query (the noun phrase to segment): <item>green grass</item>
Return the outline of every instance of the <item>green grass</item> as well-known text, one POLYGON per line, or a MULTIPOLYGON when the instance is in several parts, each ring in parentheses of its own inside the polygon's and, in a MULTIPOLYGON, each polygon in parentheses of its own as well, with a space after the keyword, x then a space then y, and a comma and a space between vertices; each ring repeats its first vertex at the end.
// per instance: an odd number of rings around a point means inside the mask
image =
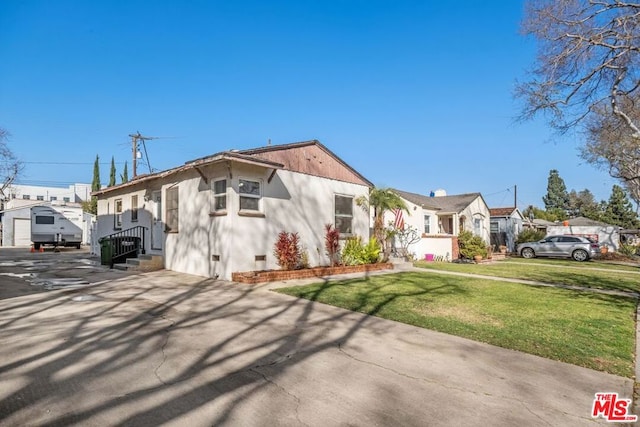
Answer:
POLYGON ((561 258, 540 258, 526 259, 518 257, 514 257, 512 258, 508 258, 501 262, 510 263, 523 263, 536 264, 549 265, 564 266, 574 268, 586 268, 597 269, 616 270, 634 272, 640 273, 640 264, 634 266, 622 264, 618 264, 614 262, 609 262, 597 260, 591 260, 587 262, 577 262, 572 260, 561 258))
POLYGON ((515 261, 500 261, 489 264, 471 264, 415 262, 417 267, 433 270, 469 273, 482 275, 521 279, 591 288, 640 292, 640 269, 632 267, 618 268, 609 264, 591 263, 580 263, 561 260, 546 260, 546 264, 538 260, 531 260, 519 259, 515 261), (606 271, 600 270, 603 265, 606 271), (564 262, 571 263, 565 266, 564 262))
POLYGON ((314 284, 309 286, 276 289, 279 292, 409 324, 529 353, 630 378, 633 374, 635 299, 552 288, 540 288, 511 283, 444 275, 411 272, 376 276, 360 279, 314 284))

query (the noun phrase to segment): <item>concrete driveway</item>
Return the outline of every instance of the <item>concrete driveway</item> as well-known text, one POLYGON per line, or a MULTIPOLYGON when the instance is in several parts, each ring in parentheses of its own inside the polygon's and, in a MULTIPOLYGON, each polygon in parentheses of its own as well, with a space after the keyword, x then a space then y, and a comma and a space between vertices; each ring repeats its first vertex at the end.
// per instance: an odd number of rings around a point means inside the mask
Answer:
MULTIPOLYGON (((138 275, 124 273, 96 285, 3 297, 5 290, 29 278, 3 275, 18 268, 0 259, 0 424, 10 426, 155 426, 159 425, 188 426, 234 425, 251 426, 328 426, 339 425, 396 426, 571 426, 592 425, 591 407, 595 392, 616 392, 631 397, 631 380, 303 300, 299 300, 263 289, 163 271, 138 275)), ((89 278, 115 274, 96 266, 89 278)))

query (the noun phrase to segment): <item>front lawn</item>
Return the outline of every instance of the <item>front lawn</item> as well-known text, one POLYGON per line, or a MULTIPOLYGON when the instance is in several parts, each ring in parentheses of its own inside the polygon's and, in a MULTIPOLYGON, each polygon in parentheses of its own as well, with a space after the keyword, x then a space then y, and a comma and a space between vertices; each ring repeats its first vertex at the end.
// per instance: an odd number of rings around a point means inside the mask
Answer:
POLYGON ((517 261, 498 261, 494 263, 478 264, 466 264, 431 262, 418 262, 414 264, 418 267, 433 270, 459 272, 501 277, 523 279, 535 281, 593 288, 640 292, 640 269, 634 267, 618 266, 590 262, 586 263, 580 263, 555 259, 542 262, 538 259, 533 260, 517 259, 517 261))
POLYGON ((540 288, 503 282, 429 273, 408 272, 296 287, 276 289, 279 292, 409 324, 496 345, 627 377, 633 377, 633 358, 635 338, 635 299, 551 288, 540 288))

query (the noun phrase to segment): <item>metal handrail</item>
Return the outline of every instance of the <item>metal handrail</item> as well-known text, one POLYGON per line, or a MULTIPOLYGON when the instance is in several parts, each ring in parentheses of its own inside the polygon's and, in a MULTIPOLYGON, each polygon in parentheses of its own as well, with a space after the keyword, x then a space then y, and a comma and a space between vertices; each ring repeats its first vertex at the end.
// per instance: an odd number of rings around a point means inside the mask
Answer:
POLYGON ((145 253, 145 247, 146 227, 142 226, 137 226, 116 232, 101 238, 101 242, 108 240, 111 242, 111 258, 109 261, 110 267, 113 268, 114 260, 118 258, 126 257, 128 255, 134 254, 136 255, 145 253))

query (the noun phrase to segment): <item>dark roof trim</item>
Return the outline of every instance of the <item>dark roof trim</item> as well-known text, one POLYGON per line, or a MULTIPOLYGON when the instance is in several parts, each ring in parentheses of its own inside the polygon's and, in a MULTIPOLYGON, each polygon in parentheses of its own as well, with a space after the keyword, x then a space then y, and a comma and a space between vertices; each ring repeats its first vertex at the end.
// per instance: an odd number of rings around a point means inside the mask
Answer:
POLYGON ((124 189, 138 184, 167 177, 184 171, 227 161, 242 163, 269 168, 280 169, 284 167, 283 165, 278 163, 259 159, 234 152, 222 152, 217 154, 190 161, 184 165, 153 174, 140 175, 130 181, 119 185, 106 188, 91 193, 92 196, 102 195, 112 191, 124 189))

